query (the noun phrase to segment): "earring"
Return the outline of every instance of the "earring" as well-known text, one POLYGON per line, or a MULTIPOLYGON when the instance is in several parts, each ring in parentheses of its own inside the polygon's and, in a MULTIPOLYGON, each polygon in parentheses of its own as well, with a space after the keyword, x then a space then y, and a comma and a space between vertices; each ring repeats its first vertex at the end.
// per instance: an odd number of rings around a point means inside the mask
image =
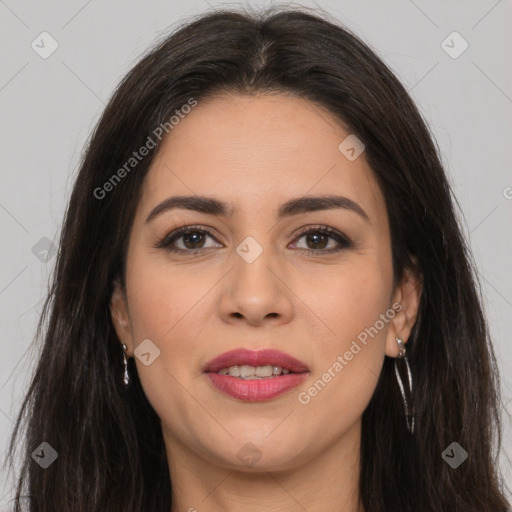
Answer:
MULTIPOLYGON (((395 359, 395 372, 398 384, 403 398, 405 411, 406 421, 407 427, 411 434, 414 433, 414 408, 411 414, 403 385, 398 369, 397 363, 397 359, 395 359)), ((409 389, 411 400, 413 395, 412 394, 413 388, 412 381, 412 377, 407 357, 406 356, 406 348, 401 338, 395 338, 399 347, 399 354, 398 359, 402 359, 405 361, 407 370, 409 385, 409 389)))
POLYGON ((128 345, 124 344, 122 345, 123 351, 123 355, 124 375, 123 379, 124 385, 124 387, 127 388, 129 383, 129 378, 127 361, 126 352, 127 346, 128 345))

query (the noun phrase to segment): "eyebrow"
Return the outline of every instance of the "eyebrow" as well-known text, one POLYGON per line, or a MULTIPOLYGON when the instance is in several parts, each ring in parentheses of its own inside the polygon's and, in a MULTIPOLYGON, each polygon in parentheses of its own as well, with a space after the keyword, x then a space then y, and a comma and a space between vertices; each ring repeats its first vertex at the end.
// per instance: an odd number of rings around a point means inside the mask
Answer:
MULTIPOLYGON (((292 199, 282 204, 277 212, 277 219, 280 220, 284 218, 303 213, 322 210, 343 209, 351 211, 357 214, 367 222, 370 223, 370 219, 364 210, 355 202, 347 197, 334 195, 324 195, 320 196, 305 196, 292 199)), ((212 215, 217 215, 227 217, 231 217, 236 210, 233 205, 220 200, 203 196, 194 195, 192 196, 176 196, 167 198, 152 209, 145 222, 148 223, 164 212, 176 209, 184 209, 212 215)))

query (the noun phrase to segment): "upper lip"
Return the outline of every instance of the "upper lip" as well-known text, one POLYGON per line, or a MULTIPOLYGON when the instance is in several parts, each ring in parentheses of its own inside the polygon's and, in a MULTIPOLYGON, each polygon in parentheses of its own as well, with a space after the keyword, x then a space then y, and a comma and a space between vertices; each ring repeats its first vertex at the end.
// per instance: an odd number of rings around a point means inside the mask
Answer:
POLYGON ((293 357, 281 351, 273 349, 262 349, 258 350, 240 349, 236 349, 224 353, 216 357, 205 365, 203 372, 217 372, 221 369, 237 365, 261 366, 265 366, 269 365, 282 367, 297 373, 310 371, 304 363, 293 357))

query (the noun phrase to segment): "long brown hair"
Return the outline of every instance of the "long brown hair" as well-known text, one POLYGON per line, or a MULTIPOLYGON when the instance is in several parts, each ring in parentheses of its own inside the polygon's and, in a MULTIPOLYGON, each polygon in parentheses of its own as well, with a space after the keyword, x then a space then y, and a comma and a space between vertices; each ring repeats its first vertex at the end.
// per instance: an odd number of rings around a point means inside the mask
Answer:
POLYGON ((22 447, 23 467, 17 486, 15 512, 26 498, 31 512, 101 512, 170 512, 171 485, 159 418, 144 395, 132 358, 128 366, 132 377, 128 391, 122 387, 122 352, 110 318, 109 303, 115 278, 124 283, 127 241, 141 186, 161 142, 101 199, 96 192, 118 171, 157 128, 192 97, 199 102, 213 93, 225 91, 246 94, 269 91, 290 93, 325 106, 366 145, 365 155, 384 194, 390 221, 394 277, 397 281, 414 260, 421 273, 423 287, 419 315, 408 343, 408 353, 414 382, 415 434, 407 432, 401 396, 393 374, 393 359, 386 358, 375 392, 362 418, 360 496, 366 512, 450 511, 505 512, 507 505, 496 468, 496 452, 500 439, 498 374, 483 312, 473 264, 457 221, 452 194, 431 135, 414 104, 392 72, 362 41, 335 22, 306 10, 271 9, 263 13, 219 10, 199 16, 157 44, 121 81, 88 142, 65 216, 56 269, 35 337, 43 339, 40 358, 13 432, 9 451, 12 464, 17 439, 26 426, 22 447), (30 454, 44 441, 58 451, 58 459, 46 470, 35 463, 30 454), (470 456, 455 470, 440 455, 455 440, 470 456))

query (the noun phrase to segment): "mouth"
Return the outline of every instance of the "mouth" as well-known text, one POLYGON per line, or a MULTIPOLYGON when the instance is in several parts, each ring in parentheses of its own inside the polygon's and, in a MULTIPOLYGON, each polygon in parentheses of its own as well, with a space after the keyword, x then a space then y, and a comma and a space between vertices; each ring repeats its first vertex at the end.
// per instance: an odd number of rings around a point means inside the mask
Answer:
POLYGON ((306 379, 309 374, 309 368, 299 360, 281 351, 266 349, 257 351, 244 349, 237 349, 220 355, 211 361, 203 368, 203 372, 207 375, 214 388, 236 399, 247 401, 259 401, 272 399, 294 388, 306 379))
POLYGON ((250 380, 267 378, 271 378, 292 373, 299 373, 297 372, 292 372, 287 368, 283 368, 277 365, 273 365, 257 366, 257 367, 246 365, 233 365, 235 366, 225 367, 216 372, 221 375, 228 375, 246 380, 250 380))

